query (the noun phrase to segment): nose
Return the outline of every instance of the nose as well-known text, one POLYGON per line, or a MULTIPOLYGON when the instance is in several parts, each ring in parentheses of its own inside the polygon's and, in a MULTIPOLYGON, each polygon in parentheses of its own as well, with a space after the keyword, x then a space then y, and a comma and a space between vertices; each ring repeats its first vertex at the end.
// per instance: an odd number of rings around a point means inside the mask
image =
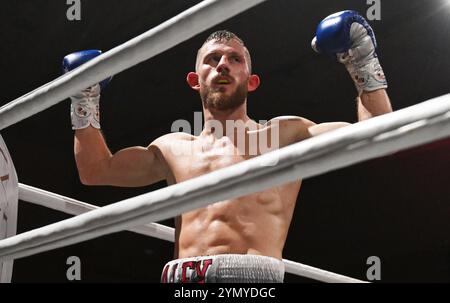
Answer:
POLYGON ((220 74, 228 74, 229 72, 229 64, 228 60, 226 56, 222 56, 216 68, 217 72, 220 74))

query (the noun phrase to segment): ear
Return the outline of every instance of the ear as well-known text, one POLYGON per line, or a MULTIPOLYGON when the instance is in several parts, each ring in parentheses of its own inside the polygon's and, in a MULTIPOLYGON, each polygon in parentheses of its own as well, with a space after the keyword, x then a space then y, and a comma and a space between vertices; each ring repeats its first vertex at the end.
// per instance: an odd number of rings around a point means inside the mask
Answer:
POLYGON ((197 74, 193 72, 189 72, 186 79, 189 86, 193 89, 198 91, 199 89, 200 91, 200 87, 198 79, 199 78, 197 74))
POLYGON ((248 84, 248 91, 250 92, 254 91, 259 87, 260 83, 260 79, 258 75, 254 74, 249 77, 248 84))

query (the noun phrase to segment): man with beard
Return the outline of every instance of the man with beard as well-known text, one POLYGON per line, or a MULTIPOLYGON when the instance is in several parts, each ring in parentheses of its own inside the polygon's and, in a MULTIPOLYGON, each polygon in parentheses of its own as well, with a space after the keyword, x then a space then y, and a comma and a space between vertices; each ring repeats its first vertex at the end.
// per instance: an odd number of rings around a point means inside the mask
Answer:
MULTIPOLYGON (((338 122, 317 124, 304 118, 292 116, 275 118, 264 125, 259 124, 247 116, 247 93, 256 90, 260 83, 259 77, 251 73, 251 61, 249 52, 240 38, 228 31, 219 31, 210 35, 198 51, 195 71, 187 74, 187 82, 191 88, 199 92, 202 101, 205 124, 199 137, 184 133, 171 133, 158 138, 146 147, 132 147, 121 150, 113 155, 108 148, 100 131, 98 108, 101 88, 98 84, 72 97, 72 123, 75 130, 75 156, 80 178, 84 185, 109 185, 126 187, 145 186, 164 179, 170 184, 178 183, 241 162, 264 152, 260 146, 252 150, 253 136, 267 136, 269 141, 278 136, 276 149, 349 124, 344 122, 338 122), (234 126, 230 133, 227 126, 230 122, 234 126), (244 125, 243 130, 235 126, 244 125), (238 144, 239 140, 247 144, 238 144)), ((162 272, 161 282, 282 282, 284 277, 282 253, 301 183, 297 181, 286 184, 249 195, 216 203, 181 215, 176 220, 175 260, 168 262, 162 272)), ((344 63, 355 82, 359 95, 357 99, 359 120, 390 112, 391 106, 385 89, 387 84, 375 53, 375 36, 366 21, 355 12, 346 11, 329 16, 319 26, 312 46, 317 51, 335 55, 339 62, 344 63)), ((88 60, 91 55, 81 52, 67 56, 64 63, 67 71, 88 60)))

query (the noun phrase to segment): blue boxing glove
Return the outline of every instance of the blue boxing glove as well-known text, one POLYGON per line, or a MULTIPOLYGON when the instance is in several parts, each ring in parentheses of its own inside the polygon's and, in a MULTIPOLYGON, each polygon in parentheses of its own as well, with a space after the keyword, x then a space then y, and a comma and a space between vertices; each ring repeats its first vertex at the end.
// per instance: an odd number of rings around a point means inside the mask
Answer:
POLYGON ((365 91, 373 91, 380 89, 387 88, 387 82, 375 50, 377 46, 376 39, 373 30, 364 18, 355 11, 347 10, 330 15, 320 22, 316 31, 316 37, 314 37, 311 44, 313 49, 317 52, 326 54, 333 57, 338 61, 343 63, 354 81, 359 94, 365 91))
MULTIPOLYGON (((71 97, 71 113, 72 129, 76 130, 86 128, 90 125, 96 129, 100 129, 100 121, 99 108, 100 94, 101 90, 105 88, 111 79, 112 77, 104 80, 97 84, 85 89, 71 97)), ((62 65, 64 74, 76 68, 101 54, 101 50, 84 50, 86 51, 81 51, 70 54, 64 57, 62 65)))

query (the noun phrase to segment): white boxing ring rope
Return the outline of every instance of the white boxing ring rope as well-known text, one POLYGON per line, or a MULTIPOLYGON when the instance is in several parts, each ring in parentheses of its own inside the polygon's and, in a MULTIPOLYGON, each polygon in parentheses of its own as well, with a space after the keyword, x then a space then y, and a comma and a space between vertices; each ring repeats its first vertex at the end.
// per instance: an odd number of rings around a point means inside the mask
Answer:
MULTIPOLYGON (((366 160, 450 136, 450 95, 445 95, 412 107, 342 128, 193 179, 84 213, 72 218, 8 238, 0 241, 0 259, 18 258, 61 247, 137 226, 174 217, 188 211, 220 201, 249 194, 299 179, 310 177, 366 160)), ((0 130, 53 105, 87 87, 149 58, 193 36, 199 32, 263 1, 259 0, 207 0, 122 45, 111 50, 69 73, 0 108, 0 130)), ((286 268, 291 270, 292 266, 288 261, 286 268)))
MULTIPOLYGON (((56 210, 73 215, 78 215, 100 207, 93 205, 37 188, 27 185, 19 183, 19 199, 28 202, 56 210)), ((365 281, 355 279, 303 264, 285 259, 283 259, 286 272, 328 283, 342 283, 346 282, 351 283, 365 283, 365 281)), ((172 242, 175 240, 175 233, 173 228, 156 223, 151 223, 145 225, 134 227, 127 230, 144 235, 172 242)))
MULTIPOLYGON (((94 205, 83 202, 34 187, 25 184, 19 183, 19 199, 26 202, 29 202, 36 205, 42 206, 76 216, 89 211, 100 208, 94 205)), ((136 233, 172 242, 175 240, 174 230, 173 228, 156 223, 151 223, 140 226, 138 226, 128 229, 128 230, 136 233)))

